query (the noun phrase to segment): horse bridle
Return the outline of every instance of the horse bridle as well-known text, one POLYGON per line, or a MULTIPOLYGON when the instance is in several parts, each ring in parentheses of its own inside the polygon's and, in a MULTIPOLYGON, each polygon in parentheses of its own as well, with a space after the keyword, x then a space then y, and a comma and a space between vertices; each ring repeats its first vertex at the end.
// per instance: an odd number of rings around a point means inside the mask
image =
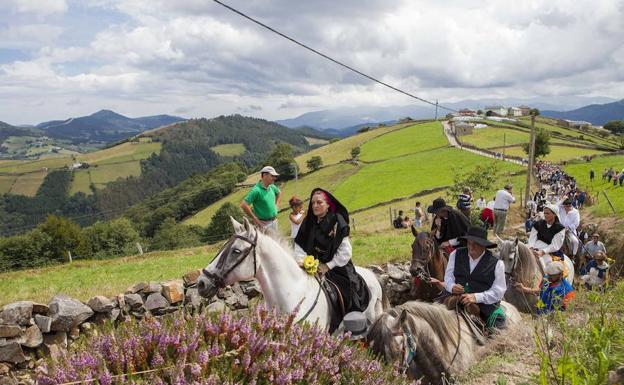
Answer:
POLYGON ((511 278, 516 267, 518 263, 518 257, 519 249, 517 244, 516 243, 515 248, 513 262, 511 266, 511 268, 509 272, 505 271, 505 275, 509 276, 511 278))
MULTIPOLYGON (((432 237, 428 235, 427 239, 433 251, 428 257, 427 259, 423 261, 424 269, 419 269, 417 277, 428 283, 429 283, 431 279, 431 275, 429 267, 429 264, 432 262, 434 255, 437 251, 436 248, 436 244, 432 237)), ((418 246, 421 245, 416 241, 415 241, 418 246)))
POLYGON ((398 337, 403 337, 405 341, 404 343, 403 360, 403 365, 402 369, 403 373, 407 372, 409 366, 415 357, 417 352, 416 348, 416 344, 413 336, 410 332, 405 330, 401 327, 402 332, 396 332, 392 333, 393 336, 398 337))
POLYGON ((258 235, 256 231, 255 239, 251 239, 242 235, 234 234, 230 239, 217 254, 217 257, 221 256, 216 265, 218 274, 216 273, 209 272, 206 268, 202 269, 202 273, 207 277, 213 280, 218 288, 221 288, 225 287, 225 277, 246 259, 249 254, 253 251, 254 271, 254 278, 257 272, 257 263, 256 250, 258 235), (239 256, 227 271, 222 271, 226 261, 227 257, 235 239, 239 239, 248 243, 252 246, 239 256))

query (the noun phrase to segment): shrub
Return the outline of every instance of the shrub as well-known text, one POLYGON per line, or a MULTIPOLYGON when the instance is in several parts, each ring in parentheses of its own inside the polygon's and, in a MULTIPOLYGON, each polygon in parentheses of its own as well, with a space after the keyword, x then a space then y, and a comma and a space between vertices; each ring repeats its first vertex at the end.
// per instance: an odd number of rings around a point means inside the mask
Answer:
POLYGON ((105 257, 122 256, 128 254, 132 254, 135 250, 135 245, 140 239, 138 232, 133 227, 130 221, 126 218, 121 218, 107 222, 98 222, 91 226, 83 229, 83 241, 78 249, 78 255, 84 257, 105 257))
POLYGON ((164 250, 195 246, 201 244, 201 238, 202 228, 195 226, 189 226, 182 224, 176 223, 173 218, 166 218, 156 232, 150 245, 152 250, 164 250))
POLYGON ((312 172, 318 170, 323 165, 322 158, 319 156, 313 156, 307 161, 307 165, 308 169, 312 172))
POLYGON ((95 379, 102 385, 119 384, 293 384, 408 384, 407 379, 396 370, 383 365, 355 346, 351 345, 345 337, 336 338, 312 326, 294 324, 294 314, 280 315, 261 306, 250 312, 249 316, 241 318, 225 313, 218 315, 199 314, 185 318, 182 312, 161 320, 148 316, 141 322, 130 322, 77 345, 70 353, 47 365, 38 379, 39 385, 56 385, 68 382, 95 379), (130 375, 142 371, 147 373, 130 375))
POLYGON ((214 242, 218 240, 229 238, 234 232, 230 219, 230 216, 241 222, 244 214, 241 209, 235 205, 229 202, 226 202, 220 207, 211 219, 211 223, 207 226, 203 240, 207 242, 214 242))
POLYGON ((52 259, 62 262, 68 260, 68 251, 75 254, 77 247, 84 241, 83 236, 79 225, 67 219, 53 215, 49 215, 44 223, 37 227, 41 232, 49 237, 49 242, 47 247, 50 252, 52 259))
POLYGON ((351 155, 352 159, 357 159, 361 152, 361 150, 359 146, 351 149, 351 155))

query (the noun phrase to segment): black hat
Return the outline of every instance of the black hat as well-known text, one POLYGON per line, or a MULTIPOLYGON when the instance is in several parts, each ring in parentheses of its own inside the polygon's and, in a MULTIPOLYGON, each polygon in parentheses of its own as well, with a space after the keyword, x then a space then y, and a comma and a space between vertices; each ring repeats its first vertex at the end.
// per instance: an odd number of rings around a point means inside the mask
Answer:
POLYGON ((343 321, 344 331, 351 331, 351 340, 357 340, 366 337, 368 330, 368 321, 364 313, 357 311, 353 311, 344 315, 343 321))
POLYGON ((563 201, 563 205, 572 205, 572 201, 568 198, 567 198, 563 201))
POLYGON ((487 230, 481 227, 477 226, 471 226, 468 230, 467 234, 459 238, 473 241, 482 246, 486 248, 493 248, 497 247, 497 244, 489 241, 487 238, 487 230))
POLYGON ((448 206, 443 198, 438 198, 433 201, 432 205, 427 208, 427 212, 430 213, 437 213, 440 209, 444 209, 445 208, 449 210, 450 206, 448 206))

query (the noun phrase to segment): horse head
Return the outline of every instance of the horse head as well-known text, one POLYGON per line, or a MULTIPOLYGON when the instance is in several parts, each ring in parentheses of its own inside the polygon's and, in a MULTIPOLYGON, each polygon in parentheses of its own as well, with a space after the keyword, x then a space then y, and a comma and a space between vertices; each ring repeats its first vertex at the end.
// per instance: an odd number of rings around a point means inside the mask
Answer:
POLYGON ((198 279, 197 284, 198 292, 202 297, 210 298, 215 295, 218 289, 224 287, 241 280, 249 280, 255 276, 258 268, 258 263, 256 255, 256 249, 259 231, 244 217, 243 225, 231 217, 231 221, 235 232, 232 236, 206 268, 202 269, 202 273, 198 279))
POLYGON ((418 233, 414 226, 411 226, 412 232, 415 238, 412 244, 412 253, 410 269, 410 272, 413 277, 429 276, 430 272, 429 265, 433 260, 438 252, 437 244, 427 232, 422 232, 418 233))
POLYGON ((385 362, 389 363, 398 359, 404 359, 405 346, 407 337, 403 325, 408 315, 407 310, 403 309, 400 314, 396 308, 381 315, 372 326, 367 336, 368 345, 376 356, 383 358, 385 362))
POLYGON ((517 237, 514 241, 507 240, 503 240, 498 238, 500 243, 499 250, 499 259, 502 260, 505 266, 505 274, 508 276, 512 275, 515 269, 518 262, 518 243, 519 241, 517 237))

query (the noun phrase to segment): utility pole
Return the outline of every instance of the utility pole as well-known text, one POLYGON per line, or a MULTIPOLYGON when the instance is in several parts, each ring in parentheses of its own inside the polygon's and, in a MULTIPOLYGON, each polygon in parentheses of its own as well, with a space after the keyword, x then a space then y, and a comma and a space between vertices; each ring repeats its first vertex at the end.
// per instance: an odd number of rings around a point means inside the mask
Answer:
POLYGON ((529 149, 529 154, 527 175, 524 208, 529 201, 530 193, 530 189, 533 167, 534 162, 535 144, 535 115, 531 113, 531 127, 529 149))
POLYGON ((505 159, 506 143, 506 133, 503 133, 503 160, 505 159))
POLYGON ((298 194, 298 188, 297 190, 298 184, 298 167, 296 162, 292 164, 294 166, 295 180, 295 194, 298 194))
POLYGON ((437 122, 438 118, 438 101, 436 98, 436 103, 435 108, 436 106, 435 113, 435 119, 437 122))

